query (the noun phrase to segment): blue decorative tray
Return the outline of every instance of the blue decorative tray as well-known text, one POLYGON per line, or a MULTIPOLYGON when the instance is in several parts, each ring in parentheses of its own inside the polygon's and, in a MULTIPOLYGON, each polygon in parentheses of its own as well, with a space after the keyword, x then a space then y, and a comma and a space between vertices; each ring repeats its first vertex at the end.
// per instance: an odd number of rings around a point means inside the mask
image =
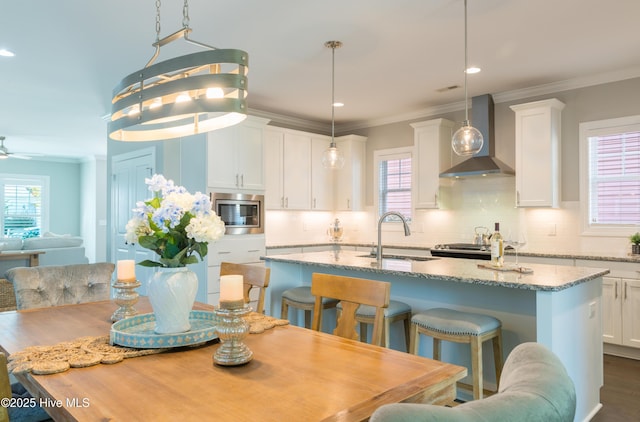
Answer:
POLYGON ((190 318, 191 330, 182 333, 172 334, 158 334, 154 332, 155 324, 155 316, 153 313, 137 315, 129 318, 123 319, 113 324, 110 331, 110 343, 126 347, 150 349, 151 348, 168 348, 188 346, 200 344, 217 338, 215 328, 217 317, 213 312, 205 311, 194 311, 190 312, 190 318))

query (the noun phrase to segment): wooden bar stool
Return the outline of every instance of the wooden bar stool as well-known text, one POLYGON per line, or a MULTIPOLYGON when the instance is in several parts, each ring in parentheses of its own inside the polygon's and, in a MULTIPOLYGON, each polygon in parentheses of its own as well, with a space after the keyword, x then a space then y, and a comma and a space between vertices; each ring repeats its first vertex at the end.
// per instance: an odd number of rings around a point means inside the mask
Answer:
MULTIPOLYGON (((383 332, 384 346, 389 349, 390 339, 390 330, 391 324, 402 320, 404 324, 404 334, 407 353, 410 349, 410 325, 412 313, 411 307, 406 303, 394 300, 390 300, 388 307, 384 309, 384 317, 383 332)), ((356 320, 360 325, 360 341, 367 342, 367 324, 373 325, 375 317, 375 307, 367 305, 360 305, 356 313, 356 320)), ((341 303, 337 303, 337 308, 339 314, 342 310, 341 303)))
MULTIPOLYGON (((285 290, 282 294, 281 307, 281 319, 288 319, 288 311, 290 306, 304 311, 305 328, 311 328, 311 312, 313 311, 315 304, 315 296, 311 294, 311 286, 302 286, 285 290)), ((339 301, 331 298, 323 298, 322 303, 323 309, 335 308, 339 301)))
POLYGON ((483 372, 482 343, 491 339, 493 344, 493 350, 497 384, 500 379, 503 365, 502 352, 502 344, 501 321, 496 318, 487 315, 463 312, 445 308, 434 308, 416 313, 411 320, 411 354, 417 354, 419 347, 419 335, 423 334, 433 338, 433 359, 440 360, 441 348, 441 340, 447 341, 470 344, 473 385, 473 394, 474 400, 483 398, 483 372))

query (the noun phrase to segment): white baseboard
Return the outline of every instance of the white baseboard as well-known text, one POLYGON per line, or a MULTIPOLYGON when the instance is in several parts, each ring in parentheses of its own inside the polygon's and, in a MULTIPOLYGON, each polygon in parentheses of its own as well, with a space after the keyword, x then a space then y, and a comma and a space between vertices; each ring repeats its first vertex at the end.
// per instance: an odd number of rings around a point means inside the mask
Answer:
POLYGON ((607 354, 631 359, 640 360, 640 349, 638 348, 612 344, 604 343, 603 348, 604 354, 607 354))

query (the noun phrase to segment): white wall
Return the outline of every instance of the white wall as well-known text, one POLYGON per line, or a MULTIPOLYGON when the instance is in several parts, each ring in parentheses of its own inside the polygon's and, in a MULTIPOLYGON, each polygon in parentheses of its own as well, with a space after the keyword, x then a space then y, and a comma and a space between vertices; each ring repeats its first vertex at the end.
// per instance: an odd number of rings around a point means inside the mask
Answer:
POLYGON ((107 169, 105 157, 101 157, 83 161, 81 165, 81 184, 80 189, 82 193, 80 204, 81 213, 80 231, 84 241, 86 255, 90 262, 103 262, 107 260, 107 169))

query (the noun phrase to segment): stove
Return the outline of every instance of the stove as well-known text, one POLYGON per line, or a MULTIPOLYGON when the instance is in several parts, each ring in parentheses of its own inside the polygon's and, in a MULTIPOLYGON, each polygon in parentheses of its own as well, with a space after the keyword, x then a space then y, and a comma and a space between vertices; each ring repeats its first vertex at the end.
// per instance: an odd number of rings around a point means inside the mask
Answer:
POLYGON ((436 245, 430 251, 432 256, 442 257, 459 258, 486 260, 490 260, 491 258, 490 245, 479 245, 468 243, 452 243, 450 244, 440 244, 436 245))

